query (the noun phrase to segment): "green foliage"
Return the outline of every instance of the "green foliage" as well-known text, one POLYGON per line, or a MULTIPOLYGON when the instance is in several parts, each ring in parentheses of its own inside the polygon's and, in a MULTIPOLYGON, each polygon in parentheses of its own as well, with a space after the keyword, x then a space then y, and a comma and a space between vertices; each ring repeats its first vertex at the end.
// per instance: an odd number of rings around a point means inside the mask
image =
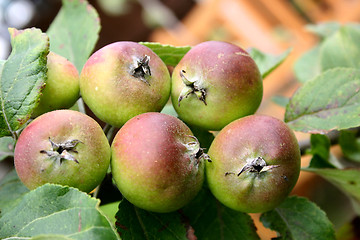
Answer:
POLYGON ((281 96, 273 96, 271 99, 274 103, 280 106, 285 108, 289 102, 289 98, 281 96))
POLYGON ((204 188, 193 201, 182 210, 184 214, 195 231, 195 235, 200 239, 214 240, 223 239, 246 239, 250 240, 255 239, 260 239, 256 232, 256 228, 251 218, 248 214, 232 210, 224 206, 215 199, 207 188, 204 188))
POLYGON ((330 139, 325 135, 312 134, 311 137, 311 150, 308 152, 313 155, 309 167, 302 169, 305 171, 312 172, 317 174, 327 180, 333 184, 341 190, 347 195, 351 197, 355 204, 360 204, 360 180, 358 177, 360 174, 360 166, 353 166, 344 168, 343 164, 339 160, 335 158, 332 160, 330 149, 330 139))
POLYGON ((307 81, 312 79, 321 73, 320 58, 320 46, 316 46, 311 49, 302 55, 296 62, 294 66, 294 71, 297 78, 301 83, 305 83, 307 81))
MULTIPOLYGON (((31 238, 31 240, 69 240, 72 238, 64 237, 66 236, 56 235, 41 235, 31 238)), ((26 239, 28 238, 23 238, 26 239)))
POLYGON ((360 63, 359 59, 360 55, 360 49, 358 46, 360 39, 360 29, 349 26, 342 26, 337 32, 332 34, 330 37, 326 38, 322 44, 320 52, 320 63, 322 71, 333 68, 338 67, 347 67, 358 68, 360 67, 360 63))
POLYGON ((292 49, 289 49, 278 55, 276 55, 266 54, 255 48, 252 48, 249 52, 250 55, 254 60, 258 66, 264 80, 265 76, 266 77, 282 63, 288 56, 291 53, 292 49))
POLYGON ((279 206, 275 209, 263 214, 260 219, 265 226, 280 233, 280 237, 276 239, 311 240, 311 239, 318 240, 328 240, 335 239, 335 234, 332 223, 327 218, 325 213, 318 207, 315 204, 304 198, 294 197, 289 197, 279 206))
POLYGON ((304 85, 294 94, 286 108, 285 119, 294 130, 313 133, 327 133, 334 130, 340 131, 339 143, 345 157, 353 163, 338 159, 331 155, 329 139, 323 135, 311 135, 311 149, 312 159, 309 167, 302 170, 316 173, 335 185, 351 198, 358 206, 360 189, 358 179, 360 169, 358 165, 359 159, 360 145, 355 130, 349 130, 360 126, 360 76, 358 71, 360 62, 360 48, 358 44, 360 37, 360 24, 347 24, 342 26, 338 23, 331 22, 309 26, 310 30, 322 37, 321 42, 301 57, 295 64, 295 73, 297 77, 304 85))
POLYGON ((355 130, 344 130, 340 132, 339 143, 341 147, 343 153, 346 158, 352 161, 359 162, 360 162, 360 139, 357 135, 357 131, 355 130))
POLYGON ((61 235, 75 239, 119 239, 107 220, 98 210, 99 200, 91 198, 85 193, 78 191, 77 189, 50 184, 47 184, 25 194, 17 204, 10 210, 5 213, 0 219, 0 238, 13 237, 33 237, 45 234, 52 234, 61 235))
POLYGON ((176 212, 172 213, 167 213, 163 214, 150 212, 140 209, 136 207, 130 203, 124 198, 119 205, 119 210, 116 215, 116 227, 122 239, 149 239, 147 240, 156 239, 182 239, 186 240, 186 230, 184 226, 181 222, 181 218, 180 214, 176 212))
POLYGON ((319 36, 324 38, 327 37, 328 37, 335 33, 341 26, 338 22, 322 22, 324 23, 314 24, 310 24, 306 26, 306 29, 309 31, 314 33, 319 36))
POLYGON ((319 167, 336 168, 329 162, 330 156, 330 145, 331 147, 330 139, 325 135, 316 134, 312 134, 310 139, 311 143, 311 148, 308 152, 308 153, 313 155, 313 156, 310 163, 310 167, 319 167))
POLYGON ((17 240, 49 240, 72 240, 72 239, 61 235, 45 234, 43 235, 39 235, 31 238, 25 237, 14 237, 8 238, 6 239, 17 240))
POLYGON ((352 68, 333 68, 322 73, 315 78, 304 83, 304 85, 294 94, 286 108, 285 120, 293 130, 311 133, 325 133, 334 130, 340 130, 360 126, 360 120, 359 116, 360 112, 360 70, 352 68))
POLYGON ((191 48, 190 46, 183 46, 179 47, 170 45, 164 45, 159 43, 145 42, 140 42, 140 45, 141 44, 148 47, 154 51, 162 60, 167 66, 176 66, 181 59, 191 48))
MULTIPOLYGON (((274 100, 279 104, 286 107, 285 120, 293 130, 311 133, 311 148, 307 153, 312 155, 311 165, 303 170, 315 173, 326 179, 343 191, 355 202, 360 204, 360 169, 356 165, 360 160, 360 143, 356 132, 348 129, 360 126, 360 74, 359 69, 360 43, 360 27, 356 24, 341 26, 337 23, 318 24, 307 27, 322 38, 320 43, 309 51, 298 60, 294 68, 296 76, 303 85, 290 100, 279 97, 274 100), (334 130, 341 130, 340 145, 345 157, 352 161, 355 167, 342 168, 341 164, 334 162, 330 150, 330 141, 328 137, 316 133, 327 133, 334 130)), ((63 6, 46 34, 35 28, 23 30, 9 29, 13 49, 8 59, 0 62, 0 137, 11 135, 16 139, 17 133, 29 119, 32 111, 36 107, 42 87, 46 81, 46 57, 49 49, 71 60, 80 71, 93 50, 100 30, 100 21, 95 9, 85 0, 63 0, 63 6)), ((99 210, 99 200, 72 188, 53 185, 46 185, 30 191, 22 184, 14 170, 0 182, 0 238, 23 239, 119 239, 108 220, 99 210)), ((187 239, 192 229, 198 239, 259 239, 254 223, 249 215, 229 209, 218 202, 205 186, 197 197, 188 205, 179 211, 166 214, 159 214, 146 211, 137 208, 124 199, 120 203, 116 202, 101 207, 113 224, 116 211, 116 228, 123 239, 187 239)), ((265 226, 280 233, 279 239, 334 239, 334 229, 324 213, 314 204, 302 198, 291 197, 275 209, 262 215, 261 220, 265 226)), ((264 78, 279 66, 291 52, 291 48, 278 55, 267 54, 253 48, 249 53, 257 64, 264 78)), ((156 43, 143 42, 142 44, 152 49, 169 66, 175 66, 191 47, 186 45, 178 47, 156 43)), ((13 154, 14 139, 10 137, 0 138, 0 161, 13 154)), ((195 128, 191 128, 203 147, 209 147, 214 137, 212 133, 195 128)), ((176 116, 174 109, 170 103, 162 112, 176 116)))
POLYGON ((162 113, 170 115, 176 117, 178 117, 178 115, 175 110, 172 104, 170 103, 169 103, 165 105, 161 112, 162 113))
POLYGON ((19 30, 10 27, 9 31, 11 39, 12 51, 9 57, 3 66, 0 83, 0 101, 1 105, 0 114, 0 137, 8 135, 16 136, 15 132, 25 124, 29 119, 33 109, 37 106, 40 93, 46 79, 46 60, 49 46, 48 37, 38 29, 32 28, 33 29, 19 30))
POLYGON ((360 177, 359 179, 360 172, 360 168, 335 169, 325 168, 307 168, 303 170, 310 172, 313 172, 323 177, 336 186, 359 204, 360 204, 360 177))
POLYGON ((0 182, 0 217, 12 209, 17 203, 25 193, 29 192, 29 190, 25 187, 18 177, 15 170, 13 170, 7 174, 0 182))
POLYGON ((119 209, 116 215, 116 227, 122 239, 188 239, 186 234, 191 234, 191 228, 198 239, 259 239, 255 227, 251 218, 248 214, 243 213, 232 210, 222 205, 215 199, 207 188, 204 188, 192 202, 181 210, 177 212, 163 214, 150 212, 138 208, 134 206, 125 199, 120 202, 119 209))
MULTIPOLYGON (((166 65, 171 66, 176 66, 182 58, 191 48, 191 46, 180 46, 164 45, 159 43, 145 42, 141 42, 139 43, 146 46, 151 49, 163 60, 166 65)), ((264 53, 257 49, 253 48, 249 51, 250 55, 254 60, 257 64, 264 79, 267 76, 281 64, 291 52, 292 49, 289 49, 278 55, 273 55, 264 53)))
POLYGON ((308 29, 313 32, 322 37, 321 42, 305 53, 296 61, 294 68, 295 74, 299 81, 303 83, 314 78, 321 73, 329 69, 340 67, 346 67, 359 68, 359 57, 360 49, 357 44, 360 39, 360 24, 349 24, 342 26, 338 23, 334 22, 329 22, 316 25, 309 25, 308 29))
POLYGON ((115 225, 116 219, 115 217, 116 213, 118 210, 118 206, 120 202, 121 201, 115 201, 117 202, 113 202, 103 205, 100 206, 100 210, 109 220, 113 225, 114 227, 115 225))
POLYGON ((92 52, 98 39, 100 30, 100 20, 97 12, 90 4, 82 0, 63 0, 63 6, 49 28, 47 32, 50 39, 50 50, 66 58, 75 65, 80 73, 83 67, 83 66, 92 52))
POLYGON ((4 160, 6 158, 14 155, 14 147, 15 143, 13 138, 11 137, 4 137, 0 138, 0 161, 4 160))

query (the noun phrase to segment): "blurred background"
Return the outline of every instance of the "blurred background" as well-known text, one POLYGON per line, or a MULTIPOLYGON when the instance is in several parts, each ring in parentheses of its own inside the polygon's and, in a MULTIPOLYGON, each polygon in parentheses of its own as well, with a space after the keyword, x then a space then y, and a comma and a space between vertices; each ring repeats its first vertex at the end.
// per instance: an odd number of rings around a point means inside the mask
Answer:
MULTIPOLYGON (((272 96, 279 96, 290 97, 300 85, 293 74, 293 67, 296 60, 320 40, 308 30, 307 25, 330 21, 335 21, 341 23, 356 22, 360 21, 360 0, 208 0, 89 0, 99 13, 102 27, 99 40, 95 50, 113 42, 122 40, 135 41, 149 41, 181 46, 186 45, 193 45, 208 40, 225 40, 239 45, 246 49, 254 47, 266 53, 279 54, 290 48, 292 52, 283 64, 264 80, 264 98, 258 112, 283 119, 285 110, 272 101, 272 96)), ((39 27, 45 32, 61 7, 61 0, 0 0, 0 59, 6 59, 11 51, 10 40, 7 28, 12 27, 20 29, 31 27, 39 27)), ((346 222, 357 221, 350 203, 341 192, 323 180, 309 173, 302 172, 299 182, 294 190, 293 194, 305 196, 314 201, 325 210, 337 229, 343 228, 346 222)), ((254 215, 262 239, 274 237, 274 233, 261 227, 257 220, 258 216, 254 215)), ((307 141, 309 136, 305 134, 296 133, 300 142, 307 141)), ((309 157, 303 156, 303 167, 309 163, 309 157)), ((341 152, 335 147, 334 153, 341 152)))

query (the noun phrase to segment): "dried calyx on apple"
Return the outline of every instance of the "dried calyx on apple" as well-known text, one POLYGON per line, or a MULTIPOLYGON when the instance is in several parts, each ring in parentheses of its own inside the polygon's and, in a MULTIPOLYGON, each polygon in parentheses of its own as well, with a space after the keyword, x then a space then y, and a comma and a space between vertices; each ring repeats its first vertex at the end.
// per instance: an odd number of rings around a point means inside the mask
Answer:
POLYGON ((126 199, 137 207, 150 211, 163 213, 175 211, 181 208, 191 201, 198 193, 202 187, 204 179, 204 168, 206 160, 209 161, 209 157, 200 146, 198 139, 193 134, 189 127, 179 119, 173 116, 161 113, 149 112, 134 117, 124 124, 117 133, 112 143, 111 150, 112 148, 111 169, 114 180, 119 190, 126 199))
POLYGON ((101 48, 92 54, 86 62, 80 74, 80 92, 83 100, 93 113, 101 120, 115 127, 121 127, 130 119, 135 116, 147 112, 160 112, 168 101, 171 88, 171 82, 169 70, 165 64, 158 55, 149 48, 136 42, 121 41, 109 44, 101 48))
POLYGON ((131 75, 150 85, 148 79, 151 75, 151 70, 149 64, 150 60, 150 56, 146 55, 142 58, 136 58, 135 61, 134 65, 131 70, 131 75))
POLYGON ((208 41, 199 44, 193 47, 186 53, 173 70, 171 90, 171 101, 179 117, 187 124, 207 130, 220 130, 232 121, 248 115, 254 114, 262 101, 263 91, 262 75, 256 63, 246 51, 240 47, 230 43, 218 41, 208 41))
POLYGON ((203 102, 207 106, 206 99, 207 92, 203 82, 200 77, 200 79, 194 78, 196 79, 189 79, 185 76, 186 72, 185 70, 181 70, 180 73, 181 79, 185 85, 183 89, 181 91, 178 100, 178 106, 180 106, 180 102, 185 98, 186 98, 191 94, 195 94, 199 100, 203 102))
MULTIPOLYGON (((239 176, 244 172, 246 171, 251 172, 258 174, 260 174, 269 170, 281 166, 279 165, 267 165, 266 161, 261 157, 257 157, 257 158, 248 159, 245 164, 239 172, 239 173, 235 175, 239 176)), ((232 172, 226 172, 225 175, 226 176, 232 174, 236 174, 232 172)))
POLYGON ((40 153, 43 153, 48 155, 49 157, 54 159, 60 166, 62 162, 62 160, 68 160, 73 161, 77 163, 79 163, 79 162, 72 153, 78 153, 78 152, 75 148, 81 141, 76 139, 70 140, 60 143, 56 143, 52 141, 50 137, 49 136, 49 141, 51 144, 51 150, 40 150, 40 153))
POLYGON ((235 210, 245 212, 254 213, 265 212, 275 208, 290 194, 298 179, 300 171, 300 166, 301 158, 299 146, 295 135, 289 127, 282 121, 273 117, 262 115, 251 115, 237 120, 231 123, 224 128, 217 134, 210 147, 208 153, 212 160, 211 164, 206 162, 206 171, 207 181, 209 188, 213 194, 221 203, 235 210))
POLYGON ((99 185, 104 178, 108 170, 110 162, 110 146, 107 138, 101 127, 94 119, 87 115, 77 111, 69 110, 57 110, 43 114, 35 119, 21 132, 14 150, 14 162, 16 171, 21 181, 30 189, 34 189, 44 184, 49 183, 71 186, 85 192, 90 192, 99 185))
POLYGON ((204 152, 204 148, 201 148, 198 140, 195 136, 189 135, 187 136, 193 139, 194 140, 183 145, 187 148, 189 155, 190 159, 195 161, 196 164, 199 164, 201 160, 205 160, 209 162, 211 162, 209 155, 204 152))

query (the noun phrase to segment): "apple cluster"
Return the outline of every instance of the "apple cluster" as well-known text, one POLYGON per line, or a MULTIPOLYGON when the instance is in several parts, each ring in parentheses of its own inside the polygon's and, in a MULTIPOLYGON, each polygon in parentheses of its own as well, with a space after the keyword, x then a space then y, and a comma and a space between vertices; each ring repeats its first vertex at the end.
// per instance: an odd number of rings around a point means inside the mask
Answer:
POLYGON ((168 68, 158 55, 146 46, 133 42, 124 41, 110 44, 93 53, 86 62, 80 74, 68 60, 54 53, 48 55, 48 78, 37 108, 33 112, 34 119, 20 134, 15 150, 15 166, 20 179, 31 190, 45 183, 54 183, 72 186, 89 193, 99 185, 110 168, 114 181, 124 197, 136 206, 153 212, 169 212, 178 210, 190 202, 202 188, 205 180, 213 195, 222 203, 235 210, 246 212, 263 212, 274 208, 286 198, 296 183, 300 169, 300 152, 296 137, 284 122, 269 116, 255 114, 261 102, 263 93, 262 77, 257 65, 247 52, 238 46, 226 42, 212 41, 200 43, 187 52, 170 74, 168 68), (57 110, 71 107, 77 100, 80 96, 97 118, 119 129, 111 144, 99 124, 86 114, 71 110, 57 110), (207 154, 188 126, 212 132, 216 135, 207 154), (170 100, 179 117, 159 113, 170 100))

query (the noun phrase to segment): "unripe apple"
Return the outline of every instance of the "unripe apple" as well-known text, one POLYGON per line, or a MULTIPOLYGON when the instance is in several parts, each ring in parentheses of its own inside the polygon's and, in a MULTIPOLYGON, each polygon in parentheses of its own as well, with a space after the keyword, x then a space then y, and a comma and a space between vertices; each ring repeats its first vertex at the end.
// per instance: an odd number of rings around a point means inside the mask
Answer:
POLYGON ((89 192, 95 188, 103 179, 109 167, 110 161, 110 145, 102 129, 98 123, 90 117, 80 112, 69 110, 57 110, 43 114, 30 123, 21 133, 15 147, 14 160, 16 170, 20 179, 29 189, 33 189, 46 183, 54 183, 78 188, 82 191, 89 192))
POLYGON ((182 121, 172 116, 160 113, 156 113, 152 112, 139 115, 129 120, 119 131, 116 135, 111 147, 112 151, 112 156, 111 165, 113 177, 119 190, 128 201, 138 207, 149 211, 160 212, 169 212, 177 210, 185 205, 196 196, 202 186, 204 177, 204 166, 203 159, 208 159, 207 156, 200 147, 199 143, 190 130, 182 121))
POLYGON ((172 75, 172 84, 171 97, 173 105, 180 118, 188 124, 210 130, 219 130, 232 121, 255 112, 261 103, 263 91, 262 78, 259 69, 254 61, 247 52, 238 46, 229 43, 217 41, 209 41, 198 44, 188 51, 175 68, 172 75))
POLYGON ((221 130, 212 143, 208 153, 213 162, 206 163, 206 173, 209 187, 211 191, 218 200, 225 205, 235 210, 254 213, 257 212, 264 212, 273 209, 285 199, 293 188, 296 183, 299 176, 300 168, 300 152, 297 140, 291 129, 282 121, 272 117, 261 115, 252 115, 237 120, 231 123, 221 130))
POLYGON ((127 120, 139 114, 147 112, 160 112, 170 97, 170 76, 167 67, 157 55, 150 48, 134 42, 115 42, 100 49, 90 56, 83 69, 80 76, 80 87, 81 95, 84 101, 98 118, 105 122, 117 127, 121 127, 127 120))
POLYGON ((42 91, 39 104, 33 111, 32 116, 34 118, 42 114, 53 110, 70 108, 75 104, 79 97, 79 74, 75 66, 69 61, 65 58, 53 52, 50 52, 47 57, 47 78, 45 87, 42 91))

